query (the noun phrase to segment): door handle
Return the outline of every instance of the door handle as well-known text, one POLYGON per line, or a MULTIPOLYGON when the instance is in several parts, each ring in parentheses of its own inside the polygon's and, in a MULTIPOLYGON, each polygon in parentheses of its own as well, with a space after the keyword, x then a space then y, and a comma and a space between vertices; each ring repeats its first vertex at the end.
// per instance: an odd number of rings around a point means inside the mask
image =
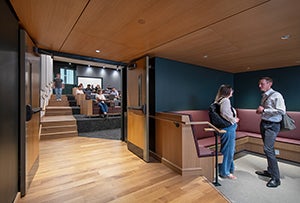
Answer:
POLYGON ((132 110, 141 110, 145 115, 146 113, 146 105, 142 105, 140 106, 133 106, 127 107, 127 109, 132 110))
POLYGON ((33 113, 32 108, 30 104, 27 104, 26 107, 26 121, 27 121, 31 120, 32 116, 33 113))
POLYGON ((41 108, 39 107, 35 108, 31 108, 33 107, 29 104, 27 104, 26 107, 26 121, 30 121, 32 117, 32 115, 41 111, 41 108))

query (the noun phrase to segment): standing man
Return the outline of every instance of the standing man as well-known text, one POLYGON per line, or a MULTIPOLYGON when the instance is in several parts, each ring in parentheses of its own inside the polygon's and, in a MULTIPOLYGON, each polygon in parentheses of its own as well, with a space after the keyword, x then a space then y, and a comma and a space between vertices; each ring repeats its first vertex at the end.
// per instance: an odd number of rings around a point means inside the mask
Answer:
POLYGON ((57 72, 56 76, 53 81, 53 87, 55 90, 56 97, 56 101, 61 101, 62 90, 64 87, 63 81, 60 77, 60 74, 58 73, 57 72))
POLYGON ((263 171, 256 171, 256 174, 264 176, 271 178, 266 186, 269 187, 276 187, 281 184, 278 163, 276 158, 274 146, 276 138, 280 130, 280 122, 282 119, 282 115, 286 113, 286 108, 285 103, 283 97, 279 92, 275 91, 271 88, 273 83, 272 79, 268 77, 264 77, 260 79, 258 84, 260 89, 263 93, 261 103, 261 105, 257 108, 256 113, 261 115, 260 130, 264 145, 263 149, 266 156, 268 165, 267 170, 263 171))

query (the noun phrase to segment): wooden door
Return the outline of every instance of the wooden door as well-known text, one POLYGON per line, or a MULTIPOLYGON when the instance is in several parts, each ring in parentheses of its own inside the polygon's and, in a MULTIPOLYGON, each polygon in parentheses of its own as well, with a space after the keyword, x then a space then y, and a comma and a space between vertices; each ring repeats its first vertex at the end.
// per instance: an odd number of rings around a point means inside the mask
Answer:
POLYGON ((149 163, 149 58, 150 57, 146 56, 131 63, 128 68, 127 75, 127 145, 129 150, 149 163))
POLYGON ((23 79, 20 80, 21 102, 21 108, 26 108, 26 115, 23 119, 22 117, 20 123, 25 123, 24 128, 20 130, 21 134, 20 143, 21 154, 20 166, 21 170, 20 171, 20 184, 21 196, 24 196, 31 183, 38 168, 39 162, 39 145, 40 123, 40 57, 34 51, 34 45, 30 38, 25 32, 26 31, 21 31, 20 35, 21 37, 21 49, 20 54, 21 70, 20 75, 23 79))

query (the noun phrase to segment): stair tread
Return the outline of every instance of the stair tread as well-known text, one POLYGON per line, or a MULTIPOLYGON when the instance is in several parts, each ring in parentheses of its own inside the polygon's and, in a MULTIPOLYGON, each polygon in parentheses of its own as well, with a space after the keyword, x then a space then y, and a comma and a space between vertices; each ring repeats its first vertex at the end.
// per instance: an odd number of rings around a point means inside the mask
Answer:
POLYGON ((69 106, 47 106, 46 109, 73 109, 69 106))
POLYGON ((73 133, 78 134, 78 131, 76 130, 72 131, 65 131, 61 132, 63 131, 57 132, 45 133, 41 133, 41 136, 52 135, 67 134, 73 133))
POLYGON ((48 126, 42 126, 42 128, 48 128, 46 129, 51 128, 58 128, 71 127, 77 127, 77 125, 75 124, 73 125, 62 125, 48 126))
POLYGON ((57 116, 46 116, 42 117, 41 122, 58 122, 62 121, 60 122, 67 121, 76 121, 76 120, 73 115, 59 115, 57 116))

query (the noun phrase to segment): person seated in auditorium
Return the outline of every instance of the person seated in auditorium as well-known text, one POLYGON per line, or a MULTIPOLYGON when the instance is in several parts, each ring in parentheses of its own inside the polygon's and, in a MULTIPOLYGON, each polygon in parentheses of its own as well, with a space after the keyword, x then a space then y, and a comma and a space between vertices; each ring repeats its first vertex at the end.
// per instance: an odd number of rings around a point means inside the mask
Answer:
POLYGON ((101 89, 100 85, 98 83, 95 88, 93 90, 94 93, 97 93, 99 89, 101 89))
POLYGON ((110 95, 114 95, 116 100, 117 99, 119 98, 119 94, 118 89, 117 91, 115 87, 113 87, 110 93, 110 95))
POLYGON ((106 99, 106 98, 103 93, 103 90, 99 89, 95 97, 98 103, 98 105, 100 109, 100 117, 105 117, 107 116, 108 108, 107 104, 105 103, 106 99))
POLYGON ((87 100, 91 99, 91 95, 93 90, 92 89, 90 84, 88 84, 86 90, 85 88, 84 92, 86 96, 86 97, 87 100))
POLYGON ((76 90, 76 95, 83 94, 84 94, 83 87, 83 85, 79 85, 77 89, 76 90))

